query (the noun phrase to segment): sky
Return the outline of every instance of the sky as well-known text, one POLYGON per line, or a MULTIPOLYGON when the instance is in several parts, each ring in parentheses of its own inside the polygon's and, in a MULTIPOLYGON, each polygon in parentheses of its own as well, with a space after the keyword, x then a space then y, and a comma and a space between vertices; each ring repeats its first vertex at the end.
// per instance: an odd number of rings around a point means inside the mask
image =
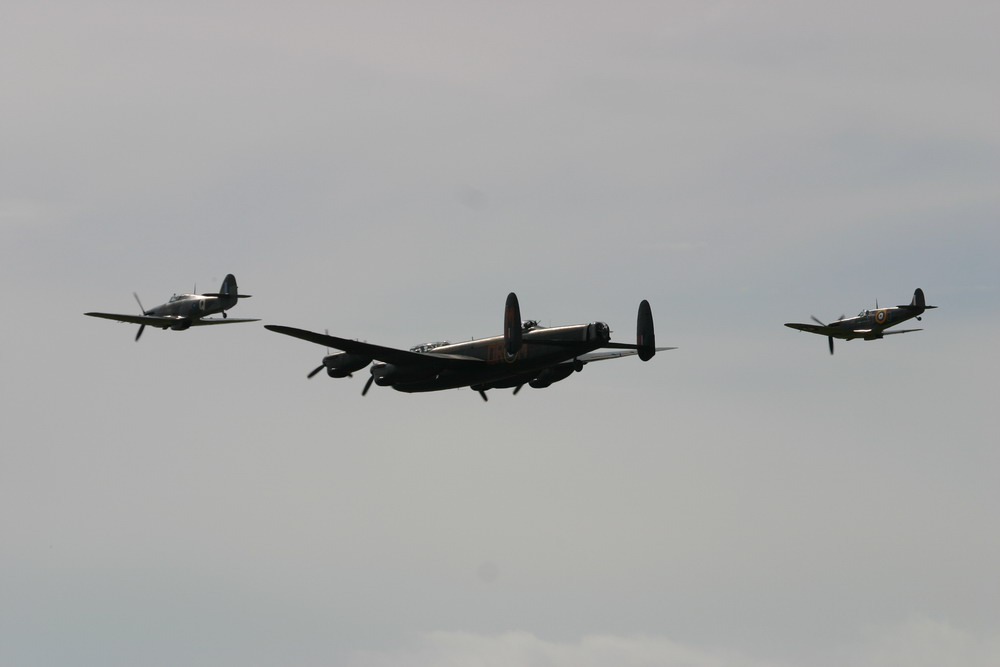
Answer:
POLYGON ((6 288, 0 445, 0 665, 412 667, 439 665, 778 667, 1000 664, 1000 508, 996 333, 1000 320, 1000 84, 996 2, 532 2, 29 2, 11 1, 0 26, 0 275, 6 288), (651 301, 660 345, 678 346, 644 364, 635 358, 598 363, 545 390, 492 391, 486 404, 470 389, 411 395, 376 387, 362 399, 363 371, 351 379, 305 378, 326 353, 322 347, 266 331, 261 324, 282 324, 392 346, 497 335, 507 292, 518 293, 523 315, 549 325, 607 321, 616 340, 631 341, 638 302, 651 301), (134 313, 184 291, 215 291, 228 272, 248 295, 231 313, 262 322, 165 333, 88 317, 88 311, 134 313), (914 334, 840 343, 831 358, 824 339, 781 326, 908 302, 918 286, 933 305, 914 334))

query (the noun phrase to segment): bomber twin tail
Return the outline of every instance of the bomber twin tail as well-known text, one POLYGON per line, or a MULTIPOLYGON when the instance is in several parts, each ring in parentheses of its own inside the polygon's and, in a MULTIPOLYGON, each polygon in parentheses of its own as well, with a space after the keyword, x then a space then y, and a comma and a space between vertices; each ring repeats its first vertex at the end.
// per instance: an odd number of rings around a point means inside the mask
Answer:
POLYGON ((138 341, 147 325, 161 329, 184 330, 192 326, 198 326, 259 321, 259 319, 246 319, 228 318, 226 311, 236 305, 239 299, 252 296, 239 294, 235 277, 228 273, 217 293, 175 295, 166 303, 147 310, 142 305, 137 294, 133 293, 143 315, 119 314, 89 312, 84 315, 108 319, 141 325, 134 339, 138 341), (223 319, 206 317, 220 312, 223 319))
POLYGON ((925 310, 936 308, 925 304, 925 297, 922 289, 916 288, 910 304, 886 308, 877 308, 873 310, 864 310, 857 316, 849 318, 841 318, 828 324, 824 323, 814 316, 810 316, 818 325, 795 323, 786 323, 785 326, 798 330, 827 336, 831 356, 834 351, 834 338, 849 340, 859 338, 865 340, 877 340, 886 335, 899 334, 919 331, 922 329, 906 329, 886 332, 886 329, 913 318, 919 321, 925 310))
POLYGON ((343 351, 325 357, 322 364, 307 376, 312 377, 325 368, 331 377, 346 377, 372 364, 362 395, 366 394, 373 383, 407 393, 444 390, 468 386, 477 391, 485 402, 488 389, 513 388, 515 394, 526 384, 533 388, 544 388, 564 379, 593 361, 636 355, 645 362, 657 352, 676 348, 656 346, 651 308, 646 300, 640 303, 637 322, 637 340, 635 344, 610 342, 610 328, 604 322, 555 327, 542 327, 532 320, 522 322, 517 297, 512 291, 506 299, 503 335, 453 344, 445 342, 427 344, 404 350, 371 344, 284 326, 264 325, 267 329, 343 351))

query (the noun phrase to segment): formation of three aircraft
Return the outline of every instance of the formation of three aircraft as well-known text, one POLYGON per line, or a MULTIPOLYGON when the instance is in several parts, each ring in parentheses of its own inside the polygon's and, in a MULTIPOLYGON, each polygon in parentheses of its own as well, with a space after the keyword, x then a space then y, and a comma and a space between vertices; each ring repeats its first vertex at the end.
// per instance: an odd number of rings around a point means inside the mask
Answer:
MULTIPOLYGON (((609 325, 602 322, 545 328, 533 320, 522 321, 517 296, 511 291, 505 304, 503 335, 453 344, 446 342, 429 343, 405 350, 366 343, 284 326, 264 325, 266 329, 342 351, 324 357, 321 365, 308 374, 309 379, 325 368, 331 378, 348 377, 370 365, 370 375, 361 393, 365 396, 373 383, 405 392, 435 391, 469 386, 486 401, 488 389, 512 388, 516 395, 524 385, 541 389, 566 378, 589 362, 635 355, 646 362, 658 352, 677 348, 655 346, 654 324, 648 300, 639 304, 635 344, 611 342, 609 325)), ((146 326, 179 331, 195 326, 260 321, 256 319, 228 318, 226 311, 247 295, 239 294, 235 277, 229 273, 216 293, 174 295, 168 302, 146 311, 136 295, 142 315, 89 312, 85 315, 141 325, 134 340, 138 340, 146 326), (222 319, 207 316, 221 313, 222 319)), ((912 318, 919 320, 925 310, 937 307, 926 305, 923 291, 917 287, 910 304, 862 311, 858 316, 825 324, 813 316, 816 325, 788 323, 784 326, 828 337, 831 355, 834 349, 833 338, 875 340, 886 335, 913 332, 921 329, 885 330, 912 318)))

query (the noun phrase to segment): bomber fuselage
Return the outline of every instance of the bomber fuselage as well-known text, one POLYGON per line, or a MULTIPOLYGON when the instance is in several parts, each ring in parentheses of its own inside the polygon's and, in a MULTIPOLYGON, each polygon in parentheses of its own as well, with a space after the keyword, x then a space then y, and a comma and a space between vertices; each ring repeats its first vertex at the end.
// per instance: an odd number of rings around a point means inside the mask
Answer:
MULTIPOLYGON (((370 370, 376 385, 389 386, 401 392, 425 392, 469 386, 487 388, 513 386, 529 382, 545 370, 564 363, 570 366, 575 358, 604 346, 610 339, 610 328, 601 321, 587 324, 532 329, 524 333, 522 345, 512 357, 506 353, 503 335, 459 343, 442 345, 432 348, 427 354, 444 354, 478 359, 487 362, 475 370, 460 370, 447 368, 435 369, 422 365, 402 365, 380 362, 375 363, 370 370), (546 345, 546 340, 559 342, 546 345)), ((551 375, 560 371, 549 371, 551 375)))

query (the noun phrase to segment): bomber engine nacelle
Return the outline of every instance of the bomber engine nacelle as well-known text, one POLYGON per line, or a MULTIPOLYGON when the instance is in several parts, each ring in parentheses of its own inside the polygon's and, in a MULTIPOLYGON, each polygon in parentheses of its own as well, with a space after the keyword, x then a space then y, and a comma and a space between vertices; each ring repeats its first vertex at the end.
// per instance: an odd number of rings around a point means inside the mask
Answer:
POLYGON ((562 381, 571 375, 575 371, 580 370, 575 364, 563 364, 556 366, 543 369, 536 377, 528 382, 529 386, 536 389, 545 388, 556 382, 562 381))
POLYGON ((372 362, 372 358, 345 352, 326 356, 323 360, 323 365, 326 367, 328 375, 333 378, 339 378, 350 377, 353 372, 360 370, 368 365, 372 362))
POLYGON ((390 386, 396 383, 401 383, 422 381, 435 377, 438 373, 438 369, 421 367, 401 366, 390 363, 374 365, 371 372, 375 384, 382 386, 390 386))

